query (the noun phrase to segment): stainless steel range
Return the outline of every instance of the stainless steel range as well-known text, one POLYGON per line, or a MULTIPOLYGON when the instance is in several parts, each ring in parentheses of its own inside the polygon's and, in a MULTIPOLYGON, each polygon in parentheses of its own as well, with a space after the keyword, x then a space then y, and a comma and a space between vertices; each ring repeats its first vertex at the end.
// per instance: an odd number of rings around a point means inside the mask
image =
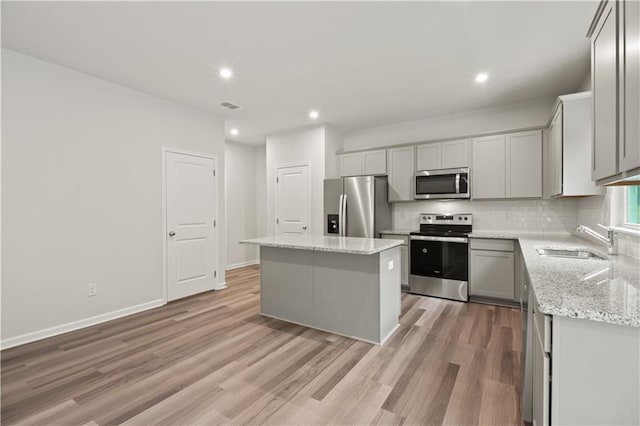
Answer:
POLYGON ((420 231, 410 233, 410 265, 409 290, 412 293, 468 302, 468 235, 472 230, 472 214, 463 214, 421 213, 419 219, 420 231))

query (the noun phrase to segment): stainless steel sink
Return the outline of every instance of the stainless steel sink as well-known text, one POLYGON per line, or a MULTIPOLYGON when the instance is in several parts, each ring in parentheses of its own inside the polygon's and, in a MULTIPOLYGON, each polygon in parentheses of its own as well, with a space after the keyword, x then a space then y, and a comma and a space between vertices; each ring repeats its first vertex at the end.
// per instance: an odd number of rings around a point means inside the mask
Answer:
POLYGON ((563 249, 545 248, 536 249, 539 255, 553 257, 560 257, 580 259, 596 259, 605 260, 606 257, 592 251, 585 249, 563 249))

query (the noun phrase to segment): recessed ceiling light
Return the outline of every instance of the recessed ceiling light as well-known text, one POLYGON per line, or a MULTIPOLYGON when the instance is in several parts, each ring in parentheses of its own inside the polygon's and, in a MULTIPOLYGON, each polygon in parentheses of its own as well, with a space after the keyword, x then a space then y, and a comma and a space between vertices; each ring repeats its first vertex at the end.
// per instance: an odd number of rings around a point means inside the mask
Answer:
POLYGON ((319 116, 319 112, 315 110, 311 110, 313 111, 310 111, 309 116, 311 119, 317 119, 319 116))
POLYGON ((233 128, 230 130, 230 134, 234 136, 236 136, 240 133, 239 132, 237 128, 233 128))
POLYGON ((478 83, 483 83, 487 81, 489 76, 487 73, 480 73, 476 75, 475 80, 478 83))
POLYGON ((233 75, 233 73, 231 69, 224 67, 219 70, 219 74, 222 78, 227 79, 231 78, 233 75))

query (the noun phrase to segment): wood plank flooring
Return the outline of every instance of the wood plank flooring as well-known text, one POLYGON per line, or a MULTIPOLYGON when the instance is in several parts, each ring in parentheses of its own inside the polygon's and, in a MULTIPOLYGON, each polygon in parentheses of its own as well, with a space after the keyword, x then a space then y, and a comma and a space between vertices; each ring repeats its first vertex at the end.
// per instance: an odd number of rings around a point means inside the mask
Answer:
POLYGON ((461 303, 403 294, 401 326, 384 346, 377 346, 259 316, 259 268, 247 267, 227 273, 228 289, 194 296, 153 310, 1 352, 1 412, 3 424, 127 425, 244 424, 394 424, 419 425, 455 424, 505 425, 520 424, 521 342, 519 310, 471 303, 461 303))

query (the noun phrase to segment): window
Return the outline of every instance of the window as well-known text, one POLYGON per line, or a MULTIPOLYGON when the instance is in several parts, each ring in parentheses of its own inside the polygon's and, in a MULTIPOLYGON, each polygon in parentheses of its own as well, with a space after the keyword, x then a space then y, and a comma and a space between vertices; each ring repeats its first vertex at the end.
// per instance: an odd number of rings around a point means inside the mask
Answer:
POLYGON ((636 226, 640 226, 640 186, 629 186, 625 188, 624 222, 625 225, 636 226))

